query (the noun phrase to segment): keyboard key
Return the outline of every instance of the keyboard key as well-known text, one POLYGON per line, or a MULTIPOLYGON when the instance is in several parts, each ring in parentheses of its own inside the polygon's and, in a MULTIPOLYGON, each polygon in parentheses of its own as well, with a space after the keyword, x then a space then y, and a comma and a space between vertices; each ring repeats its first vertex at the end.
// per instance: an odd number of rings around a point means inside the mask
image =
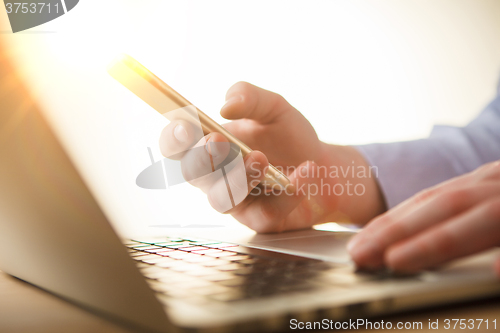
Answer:
POLYGON ((224 293, 230 291, 230 288, 219 285, 214 284, 210 284, 212 285, 201 287, 196 287, 192 289, 193 292, 198 294, 201 295, 207 296, 208 295, 212 295, 220 293, 224 293))
POLYGON ((169 289, 165 289, 168 288, 168 284, 155 280, 147 280, 147 282, 151 289, 157 292, 163 292, 169 289))
POLYGON ((195 270, 190 270, 185 272, 185 274, 192 276, 195 276, 204 278, 211 275, 216 275, 220 274, 220 272, 214 269, 213 269, 205 267, 195 270))
POLYGON ((138 250, 142 250, 150 248, 152 246, 149 244, 137 244, 139 245, 130 246, 129 248, 138 250))
MULTIPOLYGON (((235 256, 225 257, 222 259, 229 261, 237 261, 243 263, 245 263, 241 261, 249 259, 251 260, 253 260, 249 258, 251 257, 247 255, 237 255, 235 256)), ((251 263, 253 263, 252 261, 251 263)))
POLYGON ((174 246, 179 244, 177 242, 173 242, 167 241, 169 242, 158 242, 154 243, 155 246, 159 246, 164 247, 169 245, 174 246))
POLYGON ((187 255, 180 258, 180 259, 185 261, 186 260, 191 259, 195 260, 199 259, 201 255, 193 253, 186 252, 187 255))
POLYGON ((211 302, 213 305, 213 302, 208 299, 204 296, 191 293, 190 296, 183 298, 182 299, 183 302, 186 302, 197 305, 198 306, 205 306, 210 304, 211 302))
POLYGON ((216 282, 219 281, 229 280, 234 278, 234 276, 232 274, 228 273, 224 273, 218 272, 218 274, 215 274, 204 276, 202 278, 208 281, 216 282))
POLYGON ((160 272, 164 272, 166 269, 158 267, 154 265, 148 265, 147 267, 141 268, 140 267, 140 271, 143 275, 147 275, 156 273, 160 272))
POLYGON ((141 259, 145 257, 138 257, 139 260, 145 263, 151 264, 152 265, 159 264, 164 258, 159 256, 158 257, 147 259, 141 259))
POLYGON ((182 244, 176 248, 181 249, 186 249, 195 247, 197 246, 187 242, 183 242, 179 244, 182 244))
POLYGON ((151 249, 156 249, 160 248, 159 246, 155 246, 150 244, 144 244, 136 246, 138 250, 144 250, 142 251, 146 250, 151 249))
POLYGON ((158 280, 167 284, 172 285, 176 282, 182 282, 187 281, 188 276, 187 278, 184 274, 172 271, 168 269, 163 269, 162 271, 152 272, 153 273, 144 274, 145 276, 149 278, 158 280))
POLYGON ((141 268, 152 267, 152 265, 150 264, 145 263, 138 261, 136 261, 135 264, 137 268, 141 268))
POLYGON ((211 282, 200 279, 194 279, 186 282, 178 283, 175 285, 180 288, 189 289, 201 287, 208 287, 214 285, 211 282))
POLYGON ((145 256, 138 257, 140 258, 137 259, 142 261, 146 259, 146 260, 149 259, 162 258, 161 256, 154 254, 149 254, 147 252, 145 256))
POLYGON ((176 249, 182 246, 189 246, 191 245, 187 242, 169 242, 167 243, 156 243, 155 245, 166 247, 169 247, 173 249, 176 249))
POLYGON ((234 271, 240 269, 242 266, 235 263, 230 263, 230 264, 215 266, 216 269, 220 271, 234 271))
POLYGON ((230 291, 226 292, 212 295, 210 295, 207 297, 215 301, 228 302, 241 300, 245 298, 245 294, 239 291, 230 291))
POLYGON ((161 245, 168 248, 177 249, 181 247, 193 246, 188 243, 189 242, 171 242, 173 243, 163 244, 161 245))
POLYGON ((166 256, 166 253, 168 253, 176 250, 173 249, 163 248, 160 249, 162 250, 158 250, 154 253, 162 256, 166 256))
POLYGON ((214 260, 206 262, 204 262, 200 263, 204 266, 209 267, 213 267, 227 265, 227 261, 222 260, 209 257, 205 256, 206 258, 210 258, 214 260))
POLYGON ((179 277, 175 276, 173 276, 171 271, 164 269, 166 270, 147 273, 148 274, 143 273, 143 275, 149 279, 157 280, 161 279, 165 279, 172 283, 176 281, 182 281, 184 280, 179 277))
POLYGON ((210 257, 209 257, 202 255, 192 254, 192 256, 182 258, 183 261, 191 263, 202 263, 211 262, 217 259, 210 257))
POLYGON ((219 258, 233 256, 237 255, 237 253, 229 251, 221 251, 223 252, 206 253, 205 255, 216 258, 219 258))
POLYGON ((175 250, 175 251, 163 253, 161 254, 164 256, 176 259, 180 259, 185 258, 190 256, 190 253, 178 250, 175 250))
POLYGON ((162 261, 155 264, 156 266, 164 268, 170 268, 182 265, 186 265, 187 264, 185 261, 181 260, 173 260, 171 261, 162 261))
POLYGON ((190 252, 195 251, 207 250, 208 249, 207 247, 197 246, 190 245, 190 246, 183 247, 179 247, 179 250, 186 251, 190 252))
POLYGON ((224 248, 219 248, 221 249, 225 249, 242 254, 247 254, 251 255, 251 250, 253 250, 247 247, 236 245, 232 244, 235 245, 230 247, 224 248))
MULTIPOLYGON (((148 260, 152 260, 153 264, 153 265, 157 265, 160 263, 162 263, 176 261, 175 259, 170 258, 157 255, 148 255, 147 261, 148 260)), ((143 260, 141 259, 146 257, 138 257, 138 260, 143 260)))
POLYGON ((169 287, 164 287, 167 288, 175 288, 175 284, 178 283, 182 283, 186 282, 188 277, 181 273, 173 272, 169 271, 170 274, 156 277, 156 278, 159 282, 163 283, 169 287))
POLYGON ((183 265, 174 266, 170 268, 172 271, 181 272, 186 272, 194 270, 200 270, 206 269, 205 267, 194 264, 185 263, 187 264, 183 265))
POLYGON ((156 248, 141 249, 141 251, 145 251, 144 252, 156 254, 157 252, 165 249, 166 248, 158 247, 154 247, 156 248))
POLYGON ((193 295, 192 294, 190 291, 183 289, 173 289, 166 291, 165 294, 170 297, 176 298, 180 298, 184 299, 189 297, 193 295))
POLYGON ((206 249, 208 250, 193 251, 194 253, 199 254, 210 254, 222 252, 222 250, 216 249, 206 249))
POLYGON ((143 257, 138 257, 137 259, 143 262, 153 265, 158 265, 162 264, 166 262, 170 262, 171 260, 170 258, 166 258, 161 256, 156 256, 144 259, 145 257, 145 256, 143 257))

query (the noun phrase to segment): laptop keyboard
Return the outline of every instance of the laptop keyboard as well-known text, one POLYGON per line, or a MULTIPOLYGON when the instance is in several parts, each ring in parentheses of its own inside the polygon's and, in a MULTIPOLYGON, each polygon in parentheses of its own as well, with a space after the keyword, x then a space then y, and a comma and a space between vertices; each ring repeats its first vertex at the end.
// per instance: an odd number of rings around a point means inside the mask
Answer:
POLYGON ((130 241, 125 244, 140 270, 153 290, 165 297, 176 298, 199 303, 212 302, 235 302, 248 299, 266 297, 278 294, 309 291, 329 287, 347 288, 361 282, 377 280, 386 277, 385 274, 369 274, 355 273, 351 265, 334 264, 318 260, 245 247, 233 244, 200 239, 166 238, 156 242, 130 241))

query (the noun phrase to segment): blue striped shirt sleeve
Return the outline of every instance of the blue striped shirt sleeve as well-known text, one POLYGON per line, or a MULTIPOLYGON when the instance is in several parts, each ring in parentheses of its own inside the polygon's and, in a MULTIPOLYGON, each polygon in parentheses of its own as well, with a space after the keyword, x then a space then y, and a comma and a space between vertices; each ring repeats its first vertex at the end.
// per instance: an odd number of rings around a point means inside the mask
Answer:
POLYGON ((500 91, 495 99, 470 123, 466 127, 435 126, 428 138, 412 141, 381 144, 374 144, 355 146, 365 158, 370 165, 378 168, 378 182, 389 209, 424 189, 438 184, 449 179, 471 171, 488 162, 500 160, 500 91))

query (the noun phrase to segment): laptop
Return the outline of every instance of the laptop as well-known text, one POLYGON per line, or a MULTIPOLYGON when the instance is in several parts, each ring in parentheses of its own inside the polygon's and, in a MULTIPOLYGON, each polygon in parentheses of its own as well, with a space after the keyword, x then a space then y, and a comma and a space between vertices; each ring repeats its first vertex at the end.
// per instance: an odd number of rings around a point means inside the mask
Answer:
POLYGON ((0 269, 5 272, 79 306, 143 332, 216 331, 277 331, 291 329, 296 322, 329 320, 333 323, 342 323, 349 319, 364 318, 436 305, 488 297, 500 294, 500 284, 491 269, 492 259, 499 254, 497 249, 460 260, 440 269, 410 276, 394 276, 387 272, 369 274, 357 271, 345 252, 345 244, 353 233, 309 230, 273 235, 226 235, 206 232, 168 235, 152 239, 121 239, 113 228, 98 201, 93 196, 46 120, 39 106, 4 53, 0 51, 0 198, 0 269))

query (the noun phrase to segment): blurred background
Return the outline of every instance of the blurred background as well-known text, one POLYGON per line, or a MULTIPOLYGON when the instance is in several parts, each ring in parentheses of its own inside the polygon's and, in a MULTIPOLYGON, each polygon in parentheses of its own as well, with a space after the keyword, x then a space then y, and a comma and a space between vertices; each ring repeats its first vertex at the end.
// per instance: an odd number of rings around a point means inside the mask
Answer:
POLYGON ((159 133, 168 122, 147 105, 112 79, 106 72, 106 66, 119 53, 129 53, 219 123, 224 121, 219 115, 226 91, 233 83, 243 80, 281 94, 311 121, 322 141, 340 144, 355 144, 409 140, 426 137, 434 124, 464 125, 478 114, 495 94, 500 70, 500 0, 419 0, 253 1, 83 0, 69 13, 52 22, 12 35, 5 10, 0 11, 0 36, 33 93, 39 100, 46 115, 108 215, 123 235, 138 234, 148 235, 189 230, 189 224, 205 224, 229 228, 239 228, 231 217, 213 212, 202 192, 185 184, 165 190, 144 190, 135 185, 135 177, 150 164, 147 147, 151 147, 156 160, 162 159, 158 146, 159 133), (173 228, 179 224, 186 228, 173 228))

